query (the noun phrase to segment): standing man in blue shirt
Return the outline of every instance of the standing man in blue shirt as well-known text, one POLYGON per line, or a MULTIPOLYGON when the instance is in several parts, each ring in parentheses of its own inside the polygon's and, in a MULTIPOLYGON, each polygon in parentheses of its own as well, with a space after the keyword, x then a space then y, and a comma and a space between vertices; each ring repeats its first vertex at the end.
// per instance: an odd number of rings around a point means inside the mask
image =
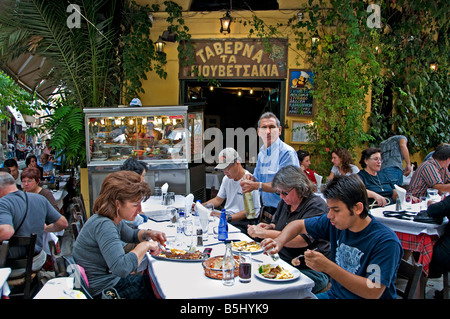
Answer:
POLYGON ((301 167, 295 149, 283 142, 280 138, 282 128, 279 120, 272 112, 266 112, 260 118, 258 122, 258 135, 262 140, 264 145, 260 149, 256 166, 253 175, 246 175, 241 182, 241 186, 244 193, 256 190, 260 192, 265 211, 272 215, 274 214, 281 199, 279 195, 275 193, 276 191, 272 186, 272 180, 276 173, 283 167, 290 165, 301 167))
POLYGON ((318 251, 308 250, 304 253, 306 265, 313 270, 326 273, 332 278, 332 285, 330 290, 316 295, 320 299, 355 299, 359 298, 376 299, 396 299, 396 291, 395 282, 398 269, 403 253, 402 247, 396 234, 369 214, 367 194, 365 187, 360 178, 354 174, 349 176, 337 176, 328 184, 323 194, 327 201, 328 213, 320 216, 290 222, 276 239, 265 239, 262 243, 265 250, 274 253, 278 252, 286 243, 299 234, 306 234, 315 239, 324 239, 330 242, 331 259, 327 258, 318 251))

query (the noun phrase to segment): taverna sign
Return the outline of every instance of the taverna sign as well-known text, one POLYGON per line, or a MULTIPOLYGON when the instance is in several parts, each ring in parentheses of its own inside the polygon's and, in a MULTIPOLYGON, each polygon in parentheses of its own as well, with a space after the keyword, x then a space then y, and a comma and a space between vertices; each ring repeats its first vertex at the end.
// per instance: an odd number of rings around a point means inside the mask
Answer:
POLYGON ((180 66, 180 79, 188 79, 200 76, 207 78, 220 79, 284 79, 287 75, 287 40, 283 39, 269 39, 269 45, 265 46, 262 40, 254 39, 237 39, 217 40, 212 39, 208 40, 193 40, 194 53, 195 63, 190 66, 180 66))

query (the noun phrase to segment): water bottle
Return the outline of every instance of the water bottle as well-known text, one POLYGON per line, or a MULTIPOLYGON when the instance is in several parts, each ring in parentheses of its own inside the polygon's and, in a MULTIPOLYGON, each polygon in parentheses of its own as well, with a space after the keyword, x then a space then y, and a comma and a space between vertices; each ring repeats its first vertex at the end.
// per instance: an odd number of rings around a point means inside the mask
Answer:
POLYGON ((227 220, 226 213, 225 209, 222 209, 219 223, 218 232, 218 240, 223 241, 225 241, 228 237, 228 225, 227 220))
POLYGON ((180 210, 179 215, 179 217, 176 222, 177 232, 175 240, 176 246, 180 246, 183 240, 184 230, 184 220, 185 222, 184 211, 182 210, 180 210))
MULTIPOLYGON (((197 205, 194 205, 194 217, 193 215, 194 224, 196 228, 200 227, 199 214, 198 210, 197 205)), ((198 199, 196 203, 201 204, 201 201, 199 200, 198 199)))
POLYGON ((222 275, 223 273, 222 281, 223 285, 227 286, 231 286, 234 285, 234 278, 235 264, 231 246, 231 240, 226 240, 226 249, 223 258, 222 275))

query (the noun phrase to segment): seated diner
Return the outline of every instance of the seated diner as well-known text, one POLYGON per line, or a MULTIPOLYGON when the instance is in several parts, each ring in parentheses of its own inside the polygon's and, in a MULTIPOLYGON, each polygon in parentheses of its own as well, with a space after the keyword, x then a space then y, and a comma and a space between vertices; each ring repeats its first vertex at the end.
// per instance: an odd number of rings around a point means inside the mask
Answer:
POLYGON ((158 255, 161 250, 158 243, 165 244, 166 238, 164 233, 158 231, 133 229, 124 221, 133 221, 141 209, 141 202, 148 199, 152 193, 148 184, 142 181, 140 175, 134 172, 126 171, 118 171, 108 175, 102 184, 101 190, 93 206, 93 213, 81 230, 74 244, 73 251, 73 256, 76 263, 85 269, 89 285, 88 291, 95 298, 100 298, 105 289, 115 288, 121 298, 130 299, 153 299, 154 295, 148 274, 134 273, 149 250, 152 255, 158 255), (137 243, 136 247, 128 253, 124 252, 123 243, 137 243))
POLYGON ((381 149, 377 148, 366 148, 361 155, 360 164, 363 169, 358 172, 358 175, 363 182, 367 190, 369 201, 375 201, 377 205, 383 207, 395 203, 398 195, 386 174, 380 172, 382 163, 381 153, 381 149))

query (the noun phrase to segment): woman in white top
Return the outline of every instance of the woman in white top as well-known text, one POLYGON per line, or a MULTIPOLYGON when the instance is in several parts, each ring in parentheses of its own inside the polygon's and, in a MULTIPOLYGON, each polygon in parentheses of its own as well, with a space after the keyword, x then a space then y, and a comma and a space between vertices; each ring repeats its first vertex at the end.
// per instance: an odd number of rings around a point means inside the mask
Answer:
POLYGON ((331 172, 327 180, 330 181, 335 177, 333 176, 346 175, 356 174, 359 172, 359 168, 353 164, 353 161, 350 153, 347 149, 341 148, 335 148, 332 153, 332 162, 334 166, 332 167, 331 172))

